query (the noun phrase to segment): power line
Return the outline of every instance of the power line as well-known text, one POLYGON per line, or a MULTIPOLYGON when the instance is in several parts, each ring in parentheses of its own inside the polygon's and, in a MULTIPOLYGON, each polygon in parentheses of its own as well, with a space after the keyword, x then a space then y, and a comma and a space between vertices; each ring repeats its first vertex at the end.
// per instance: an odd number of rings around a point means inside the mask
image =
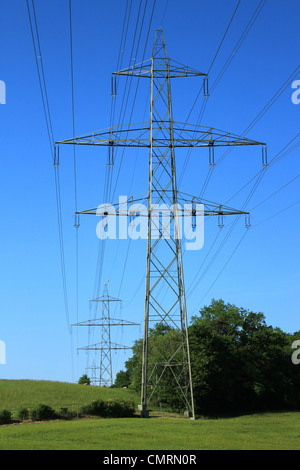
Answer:
POLYGON ((221 228, 217 233, 217 234, 211 245, 209 250, 201 264, 193 279, 189 288, 187 292, 187 297, 191 293, 203 278, 206 272, 202 273, 201 277, 196 283, 195 281, 207 259, 216 243, 221 233, 221 228))
POLYGON ((300 200, 297 200, 297 201, 288 206, 272 215, 269 217, 254 225, 253 227, 256 227, 270 220, 291 208, 300 203, 300 200))
POLYGON ((67 289, 66 272, 65 261, 64 242, 62 220, 62 210, 59 171, 59 155, 57 155, 58 150, 56 149, 54 141, 53 129, 47 90, 40 43, 36 13, 35 9, 34 0, 32 0, 33 22, 28 0, 26 0, 29 21, 34 51, 39 83, 47 131, 54 170, 54 177, 56 201, 56 206, 58 226, 59 249, 61 265, 62 284, 65 314, 67 325, 71 340, 71 352, 72 374, 73 375, 72 337, 72 332, 70 327, 68 298, 67 289))
MULTIPOLYGON (((73 55, 73 39, 72 16, 72 11, 71 0, 69 0, 69 17, 70 39, 70 55, 71 87, 72 109, 72 119, 73 139, 75 136, 75 116, 74 93, 74 78, 73 55)), ((73 154, 74 177, 74 188, 75 210, 75 214, 78 208, 77 205, 77 186, 76 163, 76 154, 75 147, 74 145, 73 154)))
MULTIPOLYGON (((132 0, 130 2, 130 6, 129 11, 128 11, 129 1, 130 0, 127 0, 126 5, 124 16, 123 24, 120 43, 117 63, 116 70, 118 70, 122 65, 123 56, 127 38, 127 35, 130 17, 132 4, 132 0), (127 17, 127 12, 128 12, 128 16, 127 17)), ((116 98, 117 94, 112 93, 111 107, 110 122, 110 126, 112 126, 114 121, 114 117, 116 104, 116 98)), ((114 91, 117 91, 119 79, 121 77, 117 77, 116 84, 116 90, 114 91)))
POLYGON ((50 147, 53 162, 54 164, 54 143, 53 130, 50 112, 48 96, 46 86, 44 70, 38 30, 34 4, 34 0, 32 0, 32 5, 35 31, 37 39, 35 40, 34 32, 30 9, 28 0, 26 0, 29 20, 30 27, 34 51, 39 83, 46 125, 50 147))
POLYGON ((265 5, 267 0, 260 0, 259 4, 255 10, 252 16, 239 39, 235 45, 231 53, 222 68, 214 82, 211 88, 210 93, 212 93, 216 87, 229 66, 238 51, 252 28, 262 10, 265 5))
MULTIPOLYGON (((130 0, 130 6, 129 4, 129 0, 127 0, 124 17, 123 23, 120 43, 117 64, 117 68, 122 64, 124 52, 127 40, 128 30, 131 15, 132 5, 132 0, 130 0)), ((93 297, 98 297, 100 289, 105 255, 106 241, 103 241, 99 241, 98 246, 98 253, 97 258, 95 280, 94 284, 93 297)), ((106 169, 104 188, 103 196, 103 200, 108 200, 109 197, 112 180, 114 165, 110 165, 109 156, 109 148, 108 153, 106 169)), ((111 109, 110 116, 110 126, 112 126, 114 121, 116 105, 116 95, 112 93, 111 109)), ((96 302, 94 312, 94 318, 96 315, 98 306, 96 302)), ((116 84, 116 90, 118 86, 118 80, 116 84)), ((90 335, 90 329, 89 331, 89 337, 90 335)))
MULTIPOLYGON (((221 40, 217 50, 212 61, 208 70, 207 74, 208 76, 210 72, 217 57, 219 53, 223 43, 226 37, 232 22, 236 14, 238 8, 240 4, 241 0, 238 0, 237 4, 228 24, 221 40)), ((197 95, 186 119, 184 127, 188 121, 189 118, 197 102, 203 88, 203 83, 197 95)))
POLYGON ((238 0, 238 2, 231 18, 226 29, 221 41, 213 59, 213 60, 208 70, 207 74, 209 74, 214 63, 220 50, 225 39, 232 22, 239 6, 241 1, 242 0, 238 0))
MULTIPOLYGON (((99 241, 96 274, 94 289, 94 296, 97 296, 99 292, 101 283, 106 245, 106 240, 103 241, 99 241)), ((123 25, 120 45, 117 65, 117 69, 122 64, 123 56, 122 50, 124 51, 127 38, 129 22, 131 14, 132 0, 131 0, 129 10, 127 2, 126 7, 123 25), (127 18, 125 27, 125 20, 127 9, 128 11, 127 18), (123 47, 122 45, 123 37, 124 39, 123 47)), ((111 188, 113 175, 114 163, 111 166, 107 165, 105 189, 104 192, 104 200, 109 200, 111 196, 111 188)), ((140 4, 137 18, 135 28, 134 38, 131 46, 130 63, 131 63, 133 57, 133 53, 136 36, 142 3, 140 0, 140 4)), ((116 96, 112 96, 112 107, 113 111, 111 113, 111 125, 114 123, 116 96)), ((124 104, 125 93, 127 88, 127 80, 118 121, 120 124, 121 120, 121 116, 124 104)), ((123 123, 127 106, 128 98, 127 97, 126 104, 124 111, 122 123, 123 123)), ((142 24, 143 25, 147 5, 147 1, 144 10, 142 24)), ((141 36, 142 27, 140 28, 139 41, 141 36)), ((97 304, 95 307, 95 316, 97 311, 97 304)), ((129 95, 131 84, 130 84, 128 95, 129 95)), ((117 85, 118 87, 118 82, 120 77, 118 77, 117 85)), ((137 54, 138 47, 137 45, 136 54, 137 54)), ((116 152, 113 158, 116 158, 116 152)), ((120 173, 120 166, 119 171, 120 173)))
MULTIPOLYGON (((142 59, 143 63, 144 59, 148 42, 152 23, 153 19, 154 12, 156 4, 156 0, 154 0, 148 28, 146 40, 145 44, 142 59)), ((137 94, 138 89, 140 81, 140 76, 137 81, 136 89, 133 102, 132 104, 130 118, 128 126, 128 129, 131 123, 134 108, 136 100, 137 94)), ((115 193, 119 177, 124 155, 125 149, 124 147, 122 154, 121 160, 119 166, 118 172, 112 196, 113 199, 115 193)), ((138 51, 138 47, 137 46, 136 54, 136 56, 138 51)), ((122 124, 123 124, 125 113, 124 114, 122 124)), ((131 82, 133 77, 131 75, 131 82)), ((127 78, 126 76, 126 82, 127 80, 128 76, 127 78)), ((128 101, 128 96, 127 98, 127 103, 128 101)), ((145 10, 144 13, 145 15, 145 10)))
MULTIPOLYGON (((241 217, 239 214, 234 221, 226 235, 207 266, 204 274, 206 274, 220 253, 233 231, 241 217)), ((259 185, 265 173, 266 169, 263 169, 251 190, 243 205, 242 210, 243 211, 245 210, 249 202, 253 196, 259 185)), ((200 305, 203 300, 220 276, 226 267, 243 240, 247 232, 246 231, 240 240, 232 253, 223 267, 221 271, 205 295, 201 300, 198 305, 200 305)), ((204 275, 199 279, 202 280, 204 275)), ((197 284, 198 285, 200 281, 198 281, 197 284)))
MULTIPOLYGON (((142 61, 144 61, 151 28, 155 8, 156 4, 156 0, 154 0, 149 23, 148 28, 146 39, 143 52, 142 61)), ((122 287, 127 264, 129 251, 130 247, 130 240, 128 244, 127 251, 125 258, 121 281, 119 289, 119 294, 117 295, 120 295, 121 289, 122 287)), ((130 118, 128 126, 129 127, 132 120, 132 117, 135 104, 137 96, 138 89, 140 81, 140 76, 137 81, 137 83, 134 97, 132 105, 131 110, 130 118)), ((125 149, 124 147, 122 154, 121 160, 119 166, 117 177, 115 183, 112 199, 114 198, 114 195, 116 191, 118 181, 120 174, 121 167, 123 160, 125 149)), ((136 52, 136 54, 138 50, 138 46, 136 52)), ((144 9, 144 13, 145 15, 145 11, 144 9)), ((142 28, 141 26, 141 30, 142 32, 142 28)), ((132 81, 132 76, 131 79, 132 81)))
MULTIPOLYGON (((243 32, 233 51, 236 53, 245 39, 265 4, 267 0, 261 0, 259 4, 243 32)), ((265 173, 265 167, 250 181, 258 177, 242 209, 244 211, 246 207, 261 181, 265 173)), ((229 232, 225 238, 207 267, 205 273, 206 273, 211 266, 225 244, 230 235, 234 229, 239 217, 236 220, 232 225, 229 232)), ((211 93, 215 88, 228 67, 234 55, 232 52, 222 69, 213 85, 211 93)), ((209 182, 214 168, 222 160, 220 159, 210 168, 203 185, 200 197, 202 198, 209 182)), ((249 131, 255 124, 277 99, 273 100, 273 96, 270 106, 265 106, 262 111, 258 114, 259 119, 255 118, 242 135, 249 131)), ((221 42, 222 43, 234 16, 239 5, 238 3, 221 42)), ((188 159, 192 149, 190 149, 183 168, 181 179, 186 168, 188 159)), ((206 103, 200 112, 198 122, 202 119, 206 103)), ((222 159, 233 149, 231 148, 224 154, 222 159)), ((220 46, 215 56, 216 57, 220 48, 220 46)), ((207 103, 207 99, 203 102, 207 103)), ((203 279, 204 275, 200 278, 203 279)), ((212 63, 213 65, 215 58, 212 63)), ((273 95, 276 97, 277 94, 273 95)))
POLYGON ((284 185, 270 195, 258 204, 251 209, 250 212, 252 212, 260 206, 276 195, 292 183, 298 178, 300 177, 300 173, 297 175, 284 185))
POLYGON ((245 231, 243 235, 234 249, 224 265, 216 278, 200 301, 199 304, 200 305, 205 298, 213 287, 223 272, 226 268, 230 261, 231 260, 241 244, 245 237, 248 232, 248 231, 249 230, 245 231))
MULTIPOLYGON (((199 306, 203 301, 215 284, 223 272, 224 271, 238 249, 245 237, 248 232, 248 231, 249 230, 245 231, 238 243, 225 263, 222 268, 218 275, 208 289, 205 294, 200 301, 197 308, 199 308, 199 306)), ((290 205, 279 211, 267 218, 256 224, 251 227, 252 229, 257 227, 262 224, 274 218, 298 204, 300 203, 300 200, 297 200, 297 201, 290 205)))
MULTIPOLYGON (((277 100, 282 94, 289 85, 291 81, 296 75, 300 68, 300 64, 272 97, 269 101, 247 127, 242 134, 242 136, 246 135, 250 131, 277 100)), ((214 164, 209 170, 204 183, 201 193, 202 198, 213 172, 214 168, 223 161, 226 156, 234 149, 232 148, 226 151, 214 164)), ((241 188, 231 198, 226 201, 226 204, 232 199, 257 177, 262 172, 264 172, 264 168, 253 177, 241 188)), ((278 158, 284 158, 279 155, 273 158, 273 160, 268 163, 268 168, 270 168, 278 158)), ((294 140, 297 138, 300 133, 298 133, 285 147, 280 153, 294 140)))
POLYGON ((161 29, 162 27, 166 13, 168 6, 168 4, 169 0, 166 0, 166 2, 163 14, 161 19, 160 26, 161 24, 161 29))
MULTIPOLYGON (((243 132, 241 135, 244 136, 250 131, 265 114, 278 99, 286 89, 295 76, 296 76, 300 69, 300 65, 297 66, 297 67, 288 78, 281 86, 272 97, 268 102, 261 110, 243 132)), ((231 151, 233 149, 229 149, 216 161, 215 166, 216 166, 221 163, 224 159, 231 151)))
MULTIPOLYGON (((197 124, 199 125, 203 117, 205 109, 210 95, 211 95, 232 61, 253 26, 266 2, 266 0, 261 0, 259 4, 245 28, 242 34, 239 39, 235 45, 233 50, 226 61, 213 84, 209 92, 209 96, 206 97, 205 97, 200 110, 198 119, 197 124)), ((213 172, 215 165, 209 168, 209 170, 203 185, 201 192, 201 196, 202 198, 207 187, 213 172)), ((214 58, 209 70, 211 69, 217 55, 223 42, 234 17, 236 13, 239 3, 238 3, 227 28, 225 32, 218 50, 217 51, 214 58)), ((186 156, 180 177, 180 181, 182 181, 191 154, 192 148, 190 148, 186 156)), ((202 86, 198 94, 190 112, 187 119, 187 121, 199 97, 203 86, 202 86)))
MULTIPOLYGON (((239 215, 233 223, 224 239, 207 266, 204 273, 198 281, 193 287, 195 289, 208 271, 221 251, 225 244, 235 227, 240 217, 239 215)), ((256 176, 249 181, 251 181, 256 177, 258 177, 248 196, 243 206, 242 210, 245 210, 248 204, 253 196, 259 185, 267 169, 268 168, 263 168, 256 176)), ((281 155, 284 150, 297 138, 300 133, 298 133, 289 143, 285 145, 281 151, 276 154, 270 162, 270 165, 274 165, 280 161, 283 157, 287 155, 297 147, 300 143, 296 144, 282 155, 281 155)), ((247 232, 246 232, 239 241, 237 245, 230 256, 218 275, 204 296, 199 303, 197 309, 203 300, 217 281, 224 270, 233 256, 244 239, 247 232)), ((252 209, 252 211, 261 204, 272 197, 291 183, 300 176, 300 174, 294 178, 270 196, 252 209)), ((272 216, 257 224, 254 227, 261 224, 278 215, 298 203, 298 200, 297 202, 278 212, 272 216)), ((229 200, 224 203, 227 204, 229 200)))
MULTIPOLYGON (((128 30, 130 20, 132 5, 132 0, 130 0, 130 6, 129 4, 129 0, 127 0, 125 11, 123 24, 120 43, 117 64, 117 68, 122 66, 124 51, 126 46, 128 30)), ((99 242, 97 261, 95 282, 94 289, 94 298, 99 293, 102 276, 102 271, 105 252, 105 241, 102 243, 99 242)), ((109 165, 109 155, 108 153, 107 161, 103 197, 104 201, 108 200, 109 189, 111 185, 112 176, 114 165, 109 165)), ((110 126, 112 126, 114 121, 115 112, 116 104, 116 100, 117 96, 112 94, 111 106, 110 121, 110 126)), ((118 82, 119 78, 118 76, 116 88, 118 86, 118 82)), ((95 312, 97 309, 97 305, 96 303, 95 312)))
MULTIPOLYGON (((294 145, 293 147, 288 150, 285 149, 292 143, 300 134, 300 132, 287 143, 272 159, 271 159, 266 168, 269 169, 294 150, 300 145, 300 142, 294 145), (286 150, 284 153, 283 154, 284 150, 286 150)), ((264 171, 264 168, 263 168, 257 173, 232 196, 224 203, 227 204, 233 199, 246 187, 257 177, 264 171)))
MULTIPOLYGON (((249 33, 253 25, 257 19, 260 13, 266 2, 266 0, 261 0, 259 4, 239 39, 234 48, 232 52, 229 56, 225 64, 221 70, 217 78, 214 82, 209 93, 212 94, 219 82, 229 66, 231 62, 240 48, 245 39, 249 33)), ((222 161, 222 159, 210 167, 203 185, 201 192, 201 197, 203 197, 208 185, 211 178, 216 165, 222 161)), ((207 99, 203 101, 202 106, 200 111, 198 123, 200 123, 202 119, 208 101, 207 99)), ((224 153, 224 158, 233 149, 228 149, 229 151, 224 153)), ((249 127, 242 135, 252 127, 249 127)))
MULTIPOLYGON (((238 0, 238 2, 232 15, 224 33, 217 50, 212 61, 208 70, 207 74, 208 76, 218 55, 224 41, 226 37, 233 20, 235 16, 241 0, 238 0)), ((204 84, 202 84, 192 106, 186 119, 184 127, 185 127, 198 100, 204 86, 204 84)), ((188 153, 185 159, 181 173, 179 179, 179 184, 180 184, 182 180, 187 167, 187 166, 190 156, 192 149, 189 149, 188 153)), ((208 97, 207 95, 204 99, 205 102, 207 102, 208 97)), ((200 121, 201 111, 198 120, 198 124, 200 121)))

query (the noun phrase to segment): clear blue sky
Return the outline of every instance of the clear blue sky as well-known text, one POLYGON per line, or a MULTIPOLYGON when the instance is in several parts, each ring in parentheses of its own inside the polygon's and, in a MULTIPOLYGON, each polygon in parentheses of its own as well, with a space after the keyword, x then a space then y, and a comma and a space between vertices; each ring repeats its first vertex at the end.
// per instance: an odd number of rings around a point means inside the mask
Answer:
MULTIPOLYGON (((48 141, 26 4, 25 0, 1 1, 0 60, 0 79, 6 83, 6 105, 0 105, 1 205, 1 316, 0 339, 6 343, 6 365, 0 365, 0 378, 75 381, 85 372, 86 356, 75 349, 88 344, 86 329, 69 331, 69 324, 88 319, 90 314, 89 300, 93 298, 98 245, 95 231, 97 220, 82 217, 79 232, 79 291, 77 316, 76 287, 73 156, 71 148, 61 148, 60 173, 69 318, 66 318, 62 285, 53 166, 48 141)), ((299 183, 299 147, 267 170, 247 208, 251 209, 296 177, 287 187, 255 209, 251 215, 252 226, 224 270, 224 266, 244 234, 244 221, 240 220, 213 263, 206 267, 225 237, 232 221, 227 219, 213 250, 208 251, 219 230, 216 218, 206 224, 204 250, 184 253, 184 267, 189 318, 214 298, 265 314, 267 323, 291 333, 299 330, 300 277, 298 244, 300 224, 299 183), (194 276, 199 281, 192 290, 194 276)), ((253 25, 209 99, 201 124, 240 134, 244 131, 299 65, 299 27, 300 5, 298 0, 267 0, 253 25)), ((75 119, 76 134, 80 135, 110 126, 111 103, 110 88, 111 72, 116 71, 126 1, 72 0, 75 119)), ((156 28, 163 27, 169 57, 204 72, 208 70, 237 4, 236 0, 213 0, 206 2, 195 0, 158 0, 155 6, 145 58, 150 58, 156 28)), ((67 0, 36 0, 35 5, 55 141, 72 137, 72 108, 69 27, 69 6, 67 0)), ((146 242, 110 241, 106 246, 101 285, 109 278, 110 295, 122 299, 122 309, 112 311, 112 315, 141 323, 140 327, 115 331, 112 341, 128 345, 143 334, 144 280, 146 260, 146 242)), ((204 194, 205 199, 241 208, 253 187, 249 185, 231 200, 233 195, 261 170, 260 148, 234 149, 215 169, 204 194)), ((268 144, 268 160, 276 156, 299 132, 300 105, 292 104, 292 82, 246 136, 268 144)), ((105 149, 85 147, 76 151, 78 208, 83 210, 103 203, 107 153, 105 149)), ((147 191, 148 152, 127 150, 124 155, 115 196, 136 194, 147 191)), ((215 81, 259 4, 259 0, 242 0, 211 70, 210 83, 215 81)), ((191 153, 186 170, 180 179, 180 190, 199 196, 209 169, 207 151, 195 150, 191 153)), ((174 120, 185 122, 202 83, 201 78, 175 80, 172 87, 174 120)), ((142 82, 137 97, 131 122, 148 120, 148 82, 142 82)), ((128 66, 140 0, 133 0, 127 40, 123 54, 123 67, 128 66)), ((136 60, 142 59, 153 2, 148 0, 143 30, 136 60)), ((122 352, 114 357, 114 375, 130 354, 122 352)), ((197 101, 189 119, 192 124, 197 122, 203 97, 197 101)), ((120 112, 125 81, 117 88, 116 117, 120 112)), ((181 175, 187 152, 177 152, 178 180, 181 175)), ((117 156, 114 178, 118 172, 122 151, 117 156)), ((131 110, 129 104, 123 122, 129 121, 131 110)), ((97 332, 89 340, 94 343, 101 341, 97 332)), ((133 101, 135 88, 133 84, 128 103, 133 101)))

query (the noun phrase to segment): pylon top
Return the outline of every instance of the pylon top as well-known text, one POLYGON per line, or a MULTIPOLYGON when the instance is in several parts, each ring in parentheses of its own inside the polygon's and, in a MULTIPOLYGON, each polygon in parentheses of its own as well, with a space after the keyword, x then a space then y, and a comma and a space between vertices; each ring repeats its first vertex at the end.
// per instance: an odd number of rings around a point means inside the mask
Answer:
POLYGON ((155 39, 153 49, 152 57, 155 59, 169 59, 164 38, 163 32, 161 29, 157 29, 155 35, 155 39))
POLYGON ((166 69, 170 78, 201 76, 207 77, 207 74, 182 64, 169 58, 168 55, 162 29, 158 29, 156 32, 152 55, 152 58, 144 61, 133 66, 113 73, 113 75, 125 75, 151 78, 152 70, 152 62, 153 64, 153 72, 156 78, 166 77, 166 69))

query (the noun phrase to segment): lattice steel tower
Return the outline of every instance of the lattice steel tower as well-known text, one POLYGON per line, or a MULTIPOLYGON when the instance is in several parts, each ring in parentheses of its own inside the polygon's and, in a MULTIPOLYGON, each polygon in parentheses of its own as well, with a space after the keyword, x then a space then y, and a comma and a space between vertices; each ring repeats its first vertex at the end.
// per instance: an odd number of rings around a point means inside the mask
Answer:
POLYGON ((92 380, 94 385, 105 386, 109 387, 113 385, 112 356, 112 350, 128 350, 132 347, 114 343, 111 340, 111 327, 122 326, 133 326, 138 324, 122 319, 112 319, 110 312, 110 304, 116 302, 121 302, 121 300, 110 296, 108 290, 108 286, 105 282, 103 293, 103 296, 93 300, 90 302, 100 302, 102 305, 102 313, 101 318, 82 322, 72 325, 73 326, 86 326, 90 328, 93 327, 101 327, 101 339, 100 343, 78 348, 78 350, 83 350, 100 351, 99 367, 93 360, 93 364, 90 368, 92 371, 92 380), (96 370, 99 370, 99 378, 97 378, 96 370))
MULTIPOLYGON (((165 378, 171 382, 182 398, 188 416, 195 417, 188 331, 187 313, 182 259, 180 225, 177 208, 183 203, 189 203, 191 213, 183 215, 194 217, 198 215, 213 216, 245 214, 247 213, 181 193, 177 190, 175 156, 175 148, 209 147, 210 164, 214 165, 214 148, 226 146, 263 145, 266 144, 209 127, 178 123, 173 120, 170 78, 191 77, 200 76, 204 81, 204 92, 207 93, 207 75, 170 59, 167 52, 162 30, 157 30, 151 59, 112 74, 150 79, 150 119, 146 123, 109 128, 105 130, 59 142, 57 144, 108 146, 110 153, 110 163, 114 164, 114 147, 144 147, 149 149, 149 177, 148 194, 142 201, 147 203, 147 211, 143 215, 148 219, 148 230, 143 350, 141 397, 140 411, 143 418, 148 416, 147 405, 165 378), (156 324, 169 328, 176 332, 173 342, 168 350, 160 351, 161 357, 159 361, 153 359, 149 337, 150 325, 156 324), (165 207, 169 215, 169 222, 164 224, 157 214, 157 206, 165 207), (162 300, 160 295, 162 288, 168 291, 162 300), (199 211, 196 204, 204 204, 204 210, 199 211)), ((126 205, 116 204, 112 215, 125 216, 131 215, 126 205)), ((77 213, 84 214, 99 214, 95 208, 77 213)), ((142 200, 133 197, 132 202, 142 200)), ((104 213, 109 214, 109 210, 104 213)))

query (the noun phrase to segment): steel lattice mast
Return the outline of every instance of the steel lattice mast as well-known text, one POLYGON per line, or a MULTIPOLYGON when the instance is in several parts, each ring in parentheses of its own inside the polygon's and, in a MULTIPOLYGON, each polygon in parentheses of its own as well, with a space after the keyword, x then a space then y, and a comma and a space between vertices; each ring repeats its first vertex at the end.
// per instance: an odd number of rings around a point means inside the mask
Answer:
POLYGON ((151 217, 153 205, 178 206, 174 142, 174 137, 170 77, 170 63, 167 53, 162 31, 157 31, 152 55, 150 73, 150 140, 149 163, 149 209, 147 255, 143 353, 141 399, 141 413, 147 415, 148 393, 152 396, 167 369, 172 372, 175 385, 180 388, 186 409, 194 414, 193 394, 187 323, 187 315, 182 260, 181 243, 177 218, 173 211, 169 225, 174 224, 173 237, 166 239, 162 236, 152 240, 153 228, 159 231, 161 227, 158 220, 151 217), (149 361, 150 346, 149 339, 149 324, 152 320, 180 331, 180 342, 170 351, 166 351, 159 363, 149 361), (161 302, 158 295, 160 288, 168 286, 169 295, 166 302, 161 302), (170 144, 166 147, 162 147, 158 144, 166 139, 170 144), (165 251, 160 250, 163 243, 165 251))
POLYGON ((111 319, 110 306, 111 302, 121 302, 121 300, 110 296, 108 290, 108 285, 105 283, 102 297, 92 300, 92 302, 100 302, 102 305, 102 314, 100 319, 89 320, 72 325, 78 327, 82 326, 95 327, 101 327, 101 339, 100 343, 80 348, 77 350, 87 350, 100 351, 100 357, 99 368, 93 362, 92 371, 93 381, 97 383, 96 374, 96 370, 99 370, 99 377, 98 381, 100 386, 107 386, 109 387, 113 385, 112 359, 111 354, 112 350, 122 350, 131 349, 131 347, 113 343, 111 340, 111 326, 133 326, 138 324, 122 319, 111 319))
MULTIPOLYGON (((209 127, 174 122, 172 113, 171 78, 190 77, 201 76, 205 81, 205 90, 207 75, 196 70, 173 61, 168 56, 162 30, 157 30, 151 59, 142 63, 114 73, 114 75, 132 76, 150 79, 150 117, 149 122, 127 126, 114 127, 58 142, 60 144, 107 146, 110 150, 110 163, 114 162, 114 147, 144 147, 149 149, 149 182, 147 195, 142 201, 147 203, 147 211, 140 215, 148 218, 148 225, 144 328, 140 416, 148 416, 147 405, 158 388, 164 385, 164 380, 171 381, 183 400, 188 416, 195 417, 186 302, 179 223, 176 208, 180 202, 203 203, 205 208, 202 215, 206 216, 231 214, 235 215, 247 213, 181 193, 177 190, 175 156, 175 148, 208 147, 212 165, 215 147, 227 147, 266 144, 209 127), (150 326, 156 324, 174 331, 173 341, 168 350, 159 351, 160 361, 151 349, 150 326), (165 208, 173 207, 169 223, 163 226, 154 210, 158 205, 165 208), (160 293, 163 288, 168 292, 160 301, 160 293)), ((119 203, 115 205, 114 215, 129 217, 130 211, 119 203)), ((97 208, 78 212, 78 214, 97 214, 97 208)), ((131 199, 135 202, 141 202, 140 198, 131 199)), ((193 215, 197 215, 196 211, 192 210, 193 215)))

